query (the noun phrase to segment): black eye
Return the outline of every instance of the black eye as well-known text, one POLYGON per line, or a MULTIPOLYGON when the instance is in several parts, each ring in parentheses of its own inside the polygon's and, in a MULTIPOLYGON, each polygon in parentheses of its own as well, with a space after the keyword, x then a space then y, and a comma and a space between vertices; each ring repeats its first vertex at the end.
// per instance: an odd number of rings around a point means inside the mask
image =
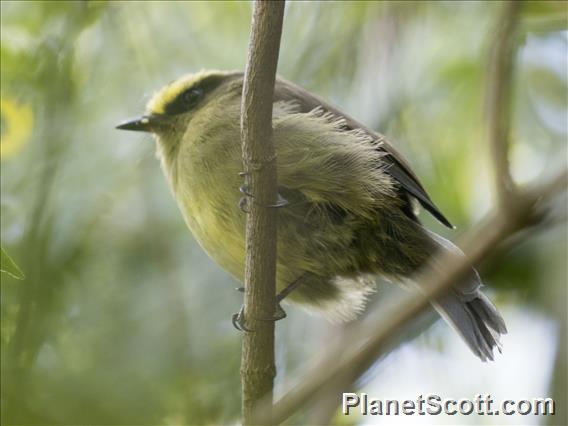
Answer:
POLYGON ((199 100, 201 97, 203 93, 201 89, 199 88, 192 88, 187 90, 182 94, 182 98, 183 102, 186 106, 192 106, 196 104, 199 100))
POLYGON ((192 110, 196 108, 203 97, 204 92, 202 87, 192 87, 187 89, 182 92, 171 102, 165 105, 165 113, 171 115, 181 114, 192 110))

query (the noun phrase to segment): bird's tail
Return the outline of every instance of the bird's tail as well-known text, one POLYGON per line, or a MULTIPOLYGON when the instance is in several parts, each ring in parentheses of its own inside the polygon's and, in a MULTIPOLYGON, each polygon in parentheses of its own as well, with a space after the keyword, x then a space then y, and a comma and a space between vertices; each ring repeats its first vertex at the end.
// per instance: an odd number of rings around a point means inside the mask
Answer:
MULTIPOLYGON (((500 336, 507 333, 505 322, 488 297, 481 292, 483 285, 477 271, 473 270, 467 279, 454 287, 432 305, 438 312, 460 335, 470 348, 482 361, 493 360, 493 350, 496 346, 501 352, 500 336)), ((432 238, 441 249, 448 250, 460 255, 464 256, 463 252, 451 242, 432 232, 428 231, 432 238)))

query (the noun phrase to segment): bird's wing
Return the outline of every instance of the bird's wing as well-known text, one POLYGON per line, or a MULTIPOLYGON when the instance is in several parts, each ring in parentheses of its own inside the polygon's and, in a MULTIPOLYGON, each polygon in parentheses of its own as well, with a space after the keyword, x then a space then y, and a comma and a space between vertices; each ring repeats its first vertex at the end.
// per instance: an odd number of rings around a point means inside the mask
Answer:
POLYGON ((344 119, 346 128, 351 129, 357 129, 363 131, 372 137, 376 141, 378 149, 388 154, 381 159, 388 163, 387 173, 391 175, 401 186, 406 192, 418 200, 420 204, 434 216, 438 220, 449 228, 454 228, 451 224, 441 212, 431 199, 403 156, 388 142, 384 136, 367 128, 341 111, 298 86, 282 79, 278 79, 275 86, 274 95, 274 101, 291 101, 296 103, 302 112, 308 112, 319 107, 332 114, 340 118, 344 119))

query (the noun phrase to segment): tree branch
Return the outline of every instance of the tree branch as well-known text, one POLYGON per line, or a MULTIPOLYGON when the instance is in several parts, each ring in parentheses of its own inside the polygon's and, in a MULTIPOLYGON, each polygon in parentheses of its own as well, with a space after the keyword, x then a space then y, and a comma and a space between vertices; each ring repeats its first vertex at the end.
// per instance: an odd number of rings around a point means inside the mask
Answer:
POLYGON ((249 213, 246 224, 246 251, 244 316, 247 328, 254 331, 244 333, 242 345, 241 375, 242 383, 242 415, 244 424, 251 424, 254 409, 261 398, 272 400, 273 382, 276 372, 274 358, 274 321, 259 321, 275 315, 275 283, 276 269, 277 209, 266 207, 277 203, 277 180, 275 152, 272 142, 272 114, 273 96, 283 19, 284 1, 269 2, 256 0, 254 7, 247 65, 245 72, 241 110, 241 137, 246 186, 253 196, 248 198, 249 213))
POLYGON ((511 102, 512 85, 516 47, 514 42, 521 2, 517 1, 508 1, 502 11, 502 15, 497 24, 496 33, 490 52, 486 91, 486 107, 488 127, 488 140, 492 155, 495 192, 499 206, 507 207, 514 198, 516 187, 510 172, 508 156, 510 138, 511 102))

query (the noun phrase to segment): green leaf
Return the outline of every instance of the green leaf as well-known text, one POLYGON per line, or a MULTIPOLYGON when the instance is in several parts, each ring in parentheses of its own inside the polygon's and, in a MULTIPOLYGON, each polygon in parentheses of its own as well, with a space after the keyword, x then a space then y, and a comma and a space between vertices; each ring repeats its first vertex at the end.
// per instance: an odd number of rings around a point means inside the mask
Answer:
POLYGON ((0 272, 11 276, 16 279, 22 280, 26 277, 21 270, 11 258, 5 251, 4 249, 0 247, 1 254, 0 261, 0 272))

